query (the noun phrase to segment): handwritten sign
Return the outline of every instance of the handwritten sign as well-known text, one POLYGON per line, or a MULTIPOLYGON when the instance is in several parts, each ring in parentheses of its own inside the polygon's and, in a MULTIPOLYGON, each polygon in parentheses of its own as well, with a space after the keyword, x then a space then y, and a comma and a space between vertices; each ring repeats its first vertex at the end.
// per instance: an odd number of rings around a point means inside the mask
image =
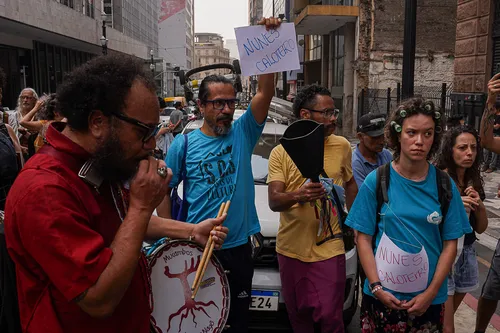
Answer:
POLYGON ((263 25, 235 28, 235 31, 240 58, 240 62, 242 70, 242 74, 246 76, 280 72, 300 69, 297 41, 294 24, 292 23, 283 23, 278 29, 266 31, 263 25))
POLYGON ((423 246, 419 253, 413 254, 402 250, 384 233, 383 233, 375 255, 375 260, 379 278, 382 286, 393 291, 405 293, 412 293, 422 291, 427 288, 429 272, 429 262, 427 252, 423 246))

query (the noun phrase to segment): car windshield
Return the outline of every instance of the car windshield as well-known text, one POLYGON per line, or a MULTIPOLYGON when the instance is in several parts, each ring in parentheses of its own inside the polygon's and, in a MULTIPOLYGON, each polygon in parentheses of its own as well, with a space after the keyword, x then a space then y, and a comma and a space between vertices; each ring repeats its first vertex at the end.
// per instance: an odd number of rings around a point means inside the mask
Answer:
POLYGON ((253 176, 255 184, 261 185, 266 184, 268 172, 269 157, 271 152, 273 148, 280 144, 279 140, 281 137, 280 135, 264 133, 259 139, 255 147, 253 152, 251 161, 252 165, 253 176))

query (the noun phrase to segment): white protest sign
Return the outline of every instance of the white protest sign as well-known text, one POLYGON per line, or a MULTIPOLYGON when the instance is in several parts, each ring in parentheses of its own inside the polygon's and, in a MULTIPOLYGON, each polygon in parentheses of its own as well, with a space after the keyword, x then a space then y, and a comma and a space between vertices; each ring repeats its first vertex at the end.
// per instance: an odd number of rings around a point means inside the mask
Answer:
POLYGON ((420 253, 412 254, 400 249, 384 232, 381 237, 375 256, 375 260, 379 278, 382 286, 396 292, 411 293, 423 291, 427 288, 429 272, 429 261, 427 253, 423 245, 420 253))
POLYGON ((248 76, 287 71, 300 69, 300 66, 295 28, 293 23, 283 23, 278 29, 267 31, 264 25, 235 28, 235 32, 240 58, 240 63, 243 75, 248 76))

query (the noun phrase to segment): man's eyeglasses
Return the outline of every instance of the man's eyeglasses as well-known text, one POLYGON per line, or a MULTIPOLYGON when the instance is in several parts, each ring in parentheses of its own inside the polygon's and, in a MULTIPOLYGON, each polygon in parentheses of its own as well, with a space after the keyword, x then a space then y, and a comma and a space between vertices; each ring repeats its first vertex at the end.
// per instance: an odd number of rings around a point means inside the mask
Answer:
POLYGON ((322 113, 324 118, 327 119, 331 118, 333 116, 337 118, 340 112, 339 109, 331 109, 317 110, 306 108, 303 109, 310 111, 311 112, 322 113))
POLYGON ((156 125, 149 125, 142 122, 138 120, 124 115, 119 113, 112 112, 111 115, 121 120, 129 123, 138 127, 139 127, 145 131, 145 133, 142 139, 142 142, 145 143, 157 135, 162 126, 162 124, 161 123, 156 125))
POLYGON ((205 101, 208 103, 212 103, 214 109, 219 110, 223 110, 225 107, 227 105, 229 109, 233 110, 235 109, 237 104, 239 104, 240 100, 238 99, 216 99, 214 100, 209 100, 205 101))
POLYGON ((33 96, 20 96, 21 101, 22 100, 26 99, 31 100, 36 98, 33 96))

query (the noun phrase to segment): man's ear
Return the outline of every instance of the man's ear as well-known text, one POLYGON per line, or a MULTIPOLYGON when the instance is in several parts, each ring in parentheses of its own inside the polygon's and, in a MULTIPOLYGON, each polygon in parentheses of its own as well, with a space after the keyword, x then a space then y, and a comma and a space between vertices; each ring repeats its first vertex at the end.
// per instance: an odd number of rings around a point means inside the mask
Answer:
POLYGON ((100 110, 94 110, 89 114, 88 121, 88 129, 91 134, 96 138, 100 138, 104 137, 109 130, 110 122, 110 117, 105 116, 100 110))
POLYGON ((200 111, 200 113, 204 114, 205 108, 206 107, 202 104, 200 99, 196 99, 198 100, 196 102, 198 107, 200 111))
POLYGON ((311 119, 311 115, 310 111, 303 109, 301 109, 300 112, 300 119, 311 119))

